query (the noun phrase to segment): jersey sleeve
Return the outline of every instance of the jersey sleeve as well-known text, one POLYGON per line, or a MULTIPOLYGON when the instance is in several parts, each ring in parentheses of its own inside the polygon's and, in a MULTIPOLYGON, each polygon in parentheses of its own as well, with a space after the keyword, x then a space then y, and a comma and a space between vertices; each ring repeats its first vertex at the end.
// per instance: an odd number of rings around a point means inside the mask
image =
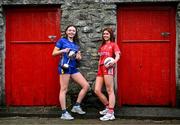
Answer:
POLYGON ((80 52, 80 46, 76 44, 75 45, 73 49, 73 50, 78 52, 79 50, 80 52))
POLYGON ((114 53, 121 53, 121 52, 117 44, 115 42, 113 48, 114 49, 114 53))
POLYGON ((59 39, 56 43, 56 45, 55 46, 60 49, 62 48, 63 43, 62 39, 59 39))
POLYGON ((101 52, 101 46, 100 46, 97 52, 98 52, 98 55, 102 55, 100 54, 101 52))

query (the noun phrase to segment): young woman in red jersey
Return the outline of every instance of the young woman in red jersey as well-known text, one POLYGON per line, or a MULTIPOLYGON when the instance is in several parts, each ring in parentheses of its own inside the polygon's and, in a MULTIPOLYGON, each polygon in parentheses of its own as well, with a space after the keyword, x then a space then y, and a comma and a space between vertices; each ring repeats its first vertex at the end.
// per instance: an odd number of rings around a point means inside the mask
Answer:
POLYGON ((102 103, 104 104, 105 108, 104 110, 99 112, 101 115, 105 115, 101 117, 100 116, 100 120, 105 121, 110 120, 114 120, 115 118, 114 114, 115 98, 114 87, 114 83, 113 78, 115 73, 114 70, 115 66, 114 66, 120 58, 120 50, 118 46, 114 41, 114 36, 113 32, 111 28, 105 28, 102 33, 102 44, 99 49, 98 52, 100 56, 98 68, 98 72, 97 74, 95 86, 95 90, 94 90, 96 94, 102 103), (105 67, 104 64, 104 60, 108 57, 113 57, 114 59, 114 61, 110 63, 108 67, 105 67), (108 99, 102 92, 102 87, 104 83, 108 94, 108 99))

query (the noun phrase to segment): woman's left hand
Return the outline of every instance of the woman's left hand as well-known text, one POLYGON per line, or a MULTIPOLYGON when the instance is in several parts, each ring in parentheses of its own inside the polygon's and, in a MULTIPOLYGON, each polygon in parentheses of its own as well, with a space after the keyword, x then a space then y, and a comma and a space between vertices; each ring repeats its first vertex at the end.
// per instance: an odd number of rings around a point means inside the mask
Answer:
POLYGON ((76 59, 79 60, 83 57, 81 57, 81 52, 79 50, 76 55, 76 59))
POLYGON ((116 62, 114 61, 110 63, 109 64, 108 68, 110 68, 114 67, 114 66, 116 62))
POLYGON ((108 68, 110 68, 114 67, 117 62, 120 58, 120 53, 118 52, 119 53, 115 53, 115 60, 109 64, 108 68))

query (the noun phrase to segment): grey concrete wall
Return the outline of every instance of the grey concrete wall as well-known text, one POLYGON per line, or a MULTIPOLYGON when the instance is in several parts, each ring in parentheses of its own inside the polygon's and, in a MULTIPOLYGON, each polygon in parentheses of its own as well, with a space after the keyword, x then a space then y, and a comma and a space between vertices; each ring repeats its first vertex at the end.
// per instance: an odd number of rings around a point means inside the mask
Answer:
MULTIPOLYGON (((101 31, 104 27, 109 26, 113 28, 116 34, 116 27, 117 23, 116 19, 117 9, 118 4, 130 2, 130 3, 134 2, 138 3, 145 2, 176 2, 180 0, 2 0, 0 3, 0 105, 5 104, 5 86, 5 71, 4 73, 5 57, 5 20, 3 8, 4 6, 15 5, 43 5, 60 4, 62 12, 61 19, 61 30, 62 34, 67 25, 72 24, 76 25, 78 28, 78 32, 80 39, 80 44, 83 56, 83 60, 80 65, 81 65, 80 70, 85 77, 86 77, 88 81, 92 86, 95 80, 97 69, 98 60, 97 49, 101 43, 100 41, 101 37, 101 31)), ((180 105, 180 100, 179 102, 180 96, 180 55, 179 57, 180 49, 180 11, 180 2, 177 9, 177 20, 176 18, 177 26, 177 39, 176 60, 176 64, 177 98, 177 105, 180 105)), ((70 88, 70 93, 76 93, 78 88, 76 85, 72 84, 70 88)))

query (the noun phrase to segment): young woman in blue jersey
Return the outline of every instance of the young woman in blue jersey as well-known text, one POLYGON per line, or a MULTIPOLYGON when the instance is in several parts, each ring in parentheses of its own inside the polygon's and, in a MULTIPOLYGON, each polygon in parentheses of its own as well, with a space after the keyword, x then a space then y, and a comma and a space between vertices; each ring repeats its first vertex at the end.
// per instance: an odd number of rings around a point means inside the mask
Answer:
POLYGON ((82 88, 79 93, 76 103, 73 107, 71 111, 79 114, 83 114, 87 113, 83 111, 80 105, 88 90, 89 86, 88 82, 87 81, 78 70, 76 67, 77 60, 79 60, 82 58, 80 53, 78 44, 77 44, 79 41, 76 27, 72 25, 69 25, 65 30, 65 37, 62 38, 58 40, 56 44, 52 53, 53 56, 60 55, 61 57, 60 64, 59 62, 58 70, 60 78, 60 88, 59 99, 62 111, 62 114, 61 119, 70 120, 74 119, 66 109, 66 95, 68 88, 70 78, 71 78, 82 87, 82 88), (74 51, 75 55, 74 58, 69 57, 69 55, 70 51, 74 51), (66 65, 64 68, 64 64, 67 65, 69 66, 67 67, 66 65))

